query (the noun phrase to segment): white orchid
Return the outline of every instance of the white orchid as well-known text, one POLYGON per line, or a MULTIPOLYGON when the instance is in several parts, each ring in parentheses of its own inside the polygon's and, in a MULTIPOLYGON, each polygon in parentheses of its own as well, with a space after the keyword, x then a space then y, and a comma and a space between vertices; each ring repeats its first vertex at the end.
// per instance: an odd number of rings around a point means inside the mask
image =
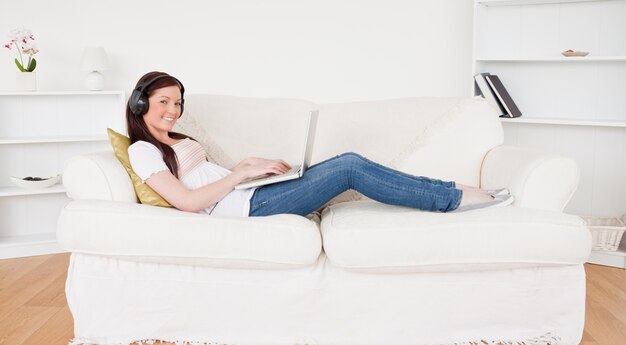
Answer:
POLYGON ((15 64, 21 72, 32 72, 35 70, 37 63, 33 56, 39 52, 34 41, 35 39, 31 30, 25 29, 13 29, 9 35, 11 41, 7 44, 5 44, 5 48, 11 50, 14 45, 20 58, 15 58, 15 64), (23 58, 23 53, 29 56, 28 62, 25 66, 23 58))

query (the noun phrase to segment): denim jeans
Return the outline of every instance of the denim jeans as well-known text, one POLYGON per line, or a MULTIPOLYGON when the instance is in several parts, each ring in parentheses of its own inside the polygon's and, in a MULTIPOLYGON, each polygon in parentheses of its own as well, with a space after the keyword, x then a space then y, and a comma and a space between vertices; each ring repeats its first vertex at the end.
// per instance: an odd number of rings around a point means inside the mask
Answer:
POLYGON ((463 191, 455 188, 455 183, 422 177, 414 176, 394 170, 371 161, 355 153, 345 153, 310 167, 301 178, 293 180, 263 186, 256 190, 250 202, 250 216, 265 216, 277 214, 296 214, 304 216, 318 209, 333 198, 346 190, 353 189, 374 200, 387 204, 405 206, 423 210, 444 212, 456 209, 459 206, 463 191))

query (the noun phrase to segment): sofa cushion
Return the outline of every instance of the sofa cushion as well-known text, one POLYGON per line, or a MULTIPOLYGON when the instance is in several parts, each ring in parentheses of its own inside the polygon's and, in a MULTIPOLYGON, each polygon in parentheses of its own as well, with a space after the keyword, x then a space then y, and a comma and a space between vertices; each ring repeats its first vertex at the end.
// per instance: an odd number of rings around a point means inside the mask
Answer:
POLYGON ((372 201, 357 201, 338 204, 330 207, 323 213, 321 226, 324 250, 332 264, 339 267, 371 271, 440 271, 485 269, 499 269, 519 267, 582 264, 587 260, 591 250, 591 236, 582 219, 578 217, 557 212, 514 207, 491 208, 459 213, 439 213, 425 212, 403 207, 386 205, 372 201))
MULTIPOLYGON (((291 99, 243 97, 220 95, 196 94, 185 95, 185 106, 186 112, 182 119, 181 127, 186 127, 182 131, 194 135, 185 124, 190 120, 202 128, 202 134, 197 139, 205 144, 211 145, 202 138, 207 138, 220 147, 219 155, 232 164, 229 168, 246 157, 255 156, 267 158, 280 158, 292 164, 298 164, 301 160, 309 111, 316 109, 315 104, 309 101, 291 99), (280 135, 277 135, 277 129, 280 129, 280 135)), ((211 154, 211 148, 206 153, 211 154)), ((217 164, 227 164, 223 162, 217 164)))
POLYGON ((410 174, 454 181, 464 184, 478 186, 480 181, 480 168, 486 152, 503 143, 503 133, 502 126, 496 113, 482 98, 458 97, 415 97, 376 101, 318 105, 320 114, 313 156, 314 163, 345 152, 356 152, 372 160, 410 174))
POLYGON ((225 153, 222 147, 214 141, 204 128, 196 122, 196 115, 192 114, 189 110, 186 110, 183 116, 178 119, 173 127, 172 131, 184 134, 194 139, 201 144, 207 155, 208 161, 223 167, 232 167, 236 165, 235 161, 225 153))
POLYGON ((497 115, 482 97, 462 99, 434 122, 428 126, 421 132, 415 133, 412 141, 389 165, 394 168, 404 172, 419 176, 432 176, 440 179, 454 181, 468 185, 479 186, 482 162, 486 154, 492 149, 502 144, 504 139, 501 123, 497 115))
POLYGON ((138 198, 141 203, 154 206, 169 207, 173 207, 150 187, 142 181, 140 177, 134 172, 131 166, 128 151, 130 144, 130 139, 124 135, 120 134, 109 128, 107 128, 107 133, 114 152, 117 158, 129 175, 138 198))
POLYGON ((57 228, 57 241, 64 250, 80 253, 120 257, 125 260, 198 265, 233 268, 290 268, 315 263, 321 252, 321 240, 318 226, 315 222, 296 215, 280 215, 252 218, 211 216, 146 205, 98 200, 75 200, 65 206, 60 215, 57 228))

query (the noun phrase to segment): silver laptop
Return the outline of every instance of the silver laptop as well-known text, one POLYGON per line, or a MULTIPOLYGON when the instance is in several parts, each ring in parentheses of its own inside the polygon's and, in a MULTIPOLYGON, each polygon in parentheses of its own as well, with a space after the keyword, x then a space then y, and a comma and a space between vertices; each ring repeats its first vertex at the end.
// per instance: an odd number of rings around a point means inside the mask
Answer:
POLYGON ((306 170, 310 165, 314 143, 318 116, 318 110, 310 111, 307 131, 307 135, 305 138, 305 147, 303 152, 301 165, 295 166, 289 171, 283 174, 275 175, 262 175, 258 177, 244 181, 241 183, 235 186, 235 189, 246 189, 295 179, 302 177, 306 170))

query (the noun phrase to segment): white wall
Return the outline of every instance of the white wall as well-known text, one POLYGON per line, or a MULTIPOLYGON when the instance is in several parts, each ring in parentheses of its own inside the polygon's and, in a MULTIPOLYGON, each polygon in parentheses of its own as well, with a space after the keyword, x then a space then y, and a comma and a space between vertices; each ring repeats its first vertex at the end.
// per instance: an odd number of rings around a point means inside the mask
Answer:
MULTIPOLYGON (((35 0, 24 2, 3 0, 0 13, 0 35, 4 46, 9 30, 19 26, 33 30, 39 46, 37 74, 39 90, 82 90, 85 72, 79 70, 82 47, 96 45, 105 46, 113 68, 104 72, 107 79, 106 89, 130 91, 141 74, 153 70, 161 70, 177 76, 189 91, 246 96, 302 98, 319 102, 337 102, 423 95, 438 96, 470 95, 472 47, 472 0, 258 0, 165 1, 161 0, 64 1, 35 0)), ((15 52, 3 48, 0 53, 0 90, 14 90, 16 68, 12 62, 15 52)))

